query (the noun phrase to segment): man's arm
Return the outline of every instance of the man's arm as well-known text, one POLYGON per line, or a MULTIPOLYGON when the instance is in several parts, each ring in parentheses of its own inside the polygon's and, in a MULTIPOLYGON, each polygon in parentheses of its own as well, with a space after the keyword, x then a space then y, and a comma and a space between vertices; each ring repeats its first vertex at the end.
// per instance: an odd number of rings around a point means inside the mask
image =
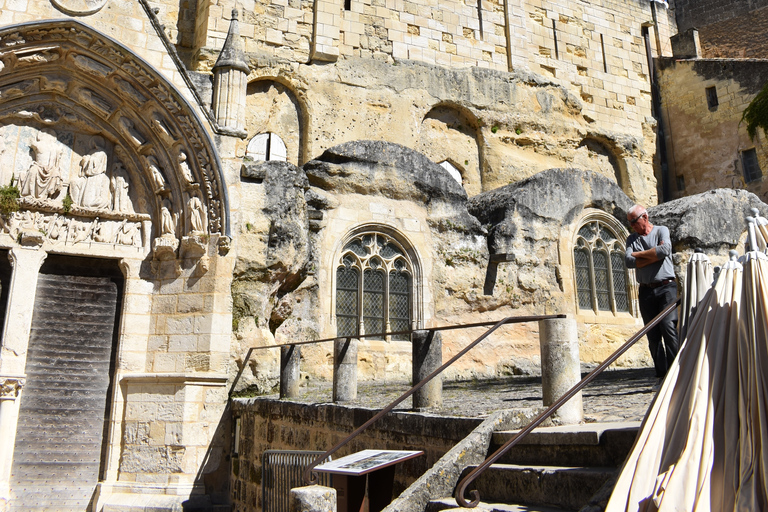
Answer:
POLYGON ((653 248, 646 250, 632 253, 631 256, 635 258, 635 263, 637 268, 642 268, 646 266, 655 263, 661 259, 658 257, 656 248, 653 248))
POLYGON ((662 260, 671 254, 671 241, 668 228, 664 226, 657 226, 658 240, 657 246, 643 251, 634 252, 631 254, 636 260, 636 267, 641 268, 662 260))

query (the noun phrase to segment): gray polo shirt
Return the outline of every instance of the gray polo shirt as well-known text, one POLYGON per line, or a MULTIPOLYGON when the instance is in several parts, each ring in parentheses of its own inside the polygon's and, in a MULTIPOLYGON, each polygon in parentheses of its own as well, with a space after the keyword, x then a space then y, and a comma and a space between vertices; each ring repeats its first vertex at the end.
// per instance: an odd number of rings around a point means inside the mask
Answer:
POLYGON ((642 284, 656 283, 668 279, 674 279, 675 275, 671 256, 672 250, 670 237, 668 228, 664 226, 654 225, 650 233, 644 237, 634 232, 627 240, 625 260, 627 268, 636 268, 636 276, 638 282, 642 284), (659 261, 641 268, 636 267, 636 258, 632 257, 633 252, 645 251, 654 247, 659 261))

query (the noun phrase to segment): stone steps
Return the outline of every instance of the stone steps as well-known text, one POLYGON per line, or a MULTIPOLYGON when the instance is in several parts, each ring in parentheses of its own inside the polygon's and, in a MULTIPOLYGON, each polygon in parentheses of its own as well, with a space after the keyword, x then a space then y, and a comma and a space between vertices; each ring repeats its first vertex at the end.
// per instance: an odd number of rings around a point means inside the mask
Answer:
POLYGON ((447 498, 443 499, 430 501, 424 512, 440 512, 444 510, 472 510, 488 512, 567 512, 562 509, 558 508, 522 505, 512 505, 500 503, 487 503, 483 502, 479 503, 477 507, 473 509, 460 509, 454 498, 447 498))
MULTIPOLYGON (((620 422, 615 423, 599 423, 552 427, 542 427, 533 431, 501 458, 498 462, 512 464, 533 464, 540 465, 620 467, 631 449, 640 426, 640 422, 620 422)), ((493 453, 502 445, 515 435, 518 431, 502 431, 493 433, 489 453, 493 453)))
MULTIPOLYGON (((591 498, 615 475, 630 451, 640 426, 640 422, 593 424, 539 428, 530 434, 473 482, 469 489, 478 489, 482 502, 479 509, 503 512, 529 512, 577 511, 589 503, 591 498)), ((500 431, 493 433, 488 454, 492 453, 518 431, 500 431)), ((451 497, 429 502, 426 511, 433 512, 459 507, 451 497)), ((461 478, 474 468, 466 467, 461 478)))

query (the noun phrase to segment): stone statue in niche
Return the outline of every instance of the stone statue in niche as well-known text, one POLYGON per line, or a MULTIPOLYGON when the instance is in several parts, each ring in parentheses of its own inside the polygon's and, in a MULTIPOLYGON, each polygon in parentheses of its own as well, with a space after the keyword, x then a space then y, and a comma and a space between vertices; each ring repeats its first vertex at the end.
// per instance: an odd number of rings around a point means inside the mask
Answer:
POLYGON ((163 200, 161 210, 161 236, 166 237, 176 237, 175 215, 172 212, 172 206, 169 200, 167 198, 163 200))
POLYGON ((192 234, 200 234, 205 233, 205 210, 201 200, 197 195, 190 197, 188 203, 189 227, 192 234))
POLYGON ((100 136, 96 135, 91 138, 91 148, 88 154, 82 157, 80 164, 80 171, 79 176, 70 182, 70 195, 75 205, 92 208, 109 208, 111 200, 110 189, 110 181, 106 174, 107 166, 107 154, 105 150, 105 140, 100 136))
POLYGON ((159 164, 157 160, 154 156, 150 155, 146 158, 147 165, 151 173, 154 187, 154 192, 157 194, 163 192, 167 190, 167 185, 159 164))
POLYGON ((129 194, 129 178, 123 163, 118 161, 113 165, 110 182, 110 187, 112 192, 113 202, 113 211, 121 213, 134 213, 134 209, 132 201, 129 194))
POLYGON ((187 162, 188 156, 184 150, 180 150, 178 158, 179 165, 185 180, 190 184, 194 184, 194 177, 191 170, 190 166, 187 162))
POLYGON ((62 189, 63 182, 60 169, 61 150, 57 142, 57 136, 55 131, 47 128, 38 132, 36 139, 30 146, 35 154, 34 159, 26 174, 21 180, 20 194, 24 197, 30 197, 38 199, 51 199, 56 197, 62 189))

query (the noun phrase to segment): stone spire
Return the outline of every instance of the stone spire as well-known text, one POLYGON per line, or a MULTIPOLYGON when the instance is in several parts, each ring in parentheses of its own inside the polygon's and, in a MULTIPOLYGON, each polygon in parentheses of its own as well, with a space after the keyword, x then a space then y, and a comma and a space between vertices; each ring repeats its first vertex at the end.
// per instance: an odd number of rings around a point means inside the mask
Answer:
POLYGON ((243 50, 239 34, 238 13, 237 9, 233 9, 231 22, 225 43, 213 68, 214 78, 213 101, 213 111, 219 127, 231 131, 233 135, 244 135, 244 113, 247 83, 247 79, 250 69, 243 50))

